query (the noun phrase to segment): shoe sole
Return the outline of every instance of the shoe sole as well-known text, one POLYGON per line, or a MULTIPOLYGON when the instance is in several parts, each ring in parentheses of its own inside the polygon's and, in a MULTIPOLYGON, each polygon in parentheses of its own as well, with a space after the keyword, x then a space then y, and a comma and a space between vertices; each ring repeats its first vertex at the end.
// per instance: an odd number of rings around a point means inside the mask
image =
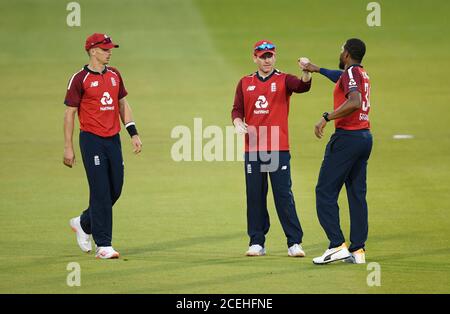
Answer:
POLYGON ((264 252, 262 253, 246 253, 245 256, 252 257, 264 256, 267 254, 264 252))
MULTIPOLYGON (((70 227, 73 232, 77 234, 78 231, 77 230, 72 224, 72 221, 70 221, 70 227)), ((86 253, 90 253, 92 250, 93 249, 89 250, 86 250, 82 249, 78 241, 78 234, 77 236, 77 242, 81 250, 86 253)))
POLYGON ((288 252, 288 256, 291 257, 304 257, 307 255, 303 253, 296 254, 295 255, 293 254, 289 254, 288 252))
POLYGON ((335 262, 339 261, 343 261, 349 258, 351 256, 346 256, 348 257, 339 258, 341 259, 336 259, 320 263, 317 263, 313 261, 313 264, 318 265, 324 265, 335 262))
POLYGON ((353 256, 351 256, 347 258, 340 261, 351 264, 355 264, 355 262, 353 256))
POLYGON ((344 260, 340 260, 343 262, 349 264, 353 264, 357 265, 366 264, 366 262, 356 262, 352 260, 348 260, 346 259, 344 260))
POLYGON ((345 261, 343 262, 354 264, 366 264, 365 258, 362 262, 359 258, 359 260, 357 260, 353 257, 350 259, 343 260, 345 261))
POLYGON ((105 258, 107 257, 103 258, 100 256, 96 256, 96 259, 117 259, 121 256, 120 255, 118 252, 117 254, 113 254, 111 257, 105 258))

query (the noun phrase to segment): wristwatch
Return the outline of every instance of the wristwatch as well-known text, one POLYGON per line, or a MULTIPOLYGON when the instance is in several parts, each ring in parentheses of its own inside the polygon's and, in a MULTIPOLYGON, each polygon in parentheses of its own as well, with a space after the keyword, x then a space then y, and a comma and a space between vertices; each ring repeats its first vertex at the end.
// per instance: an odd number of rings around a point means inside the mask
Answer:
POLYGON ((322 116, 325 120, 327 122, 329 122, 330 121, 328 117, 329 113, 328 112, 324 112, 322 116))

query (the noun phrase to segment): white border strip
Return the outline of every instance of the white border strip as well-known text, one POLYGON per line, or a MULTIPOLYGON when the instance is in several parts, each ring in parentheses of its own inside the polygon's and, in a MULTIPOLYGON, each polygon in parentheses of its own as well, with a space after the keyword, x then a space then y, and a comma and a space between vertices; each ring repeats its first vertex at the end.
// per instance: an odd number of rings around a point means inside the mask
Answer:
POLYGON ((83 67, 82 69, 74 74, 71 78, 69 82, 67 90, 69 90, 71 86, 73 80, 76 75, 82 71, 83 71, 83 67))

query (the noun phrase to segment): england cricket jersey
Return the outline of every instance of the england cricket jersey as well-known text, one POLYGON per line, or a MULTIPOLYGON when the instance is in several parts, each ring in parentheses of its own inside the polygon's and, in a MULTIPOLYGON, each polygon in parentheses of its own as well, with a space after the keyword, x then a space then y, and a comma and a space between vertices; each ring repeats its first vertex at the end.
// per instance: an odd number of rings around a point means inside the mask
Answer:
POLYGON ((120 74, 114 67, 105 67, 102 73, 91 71, 86 65, 81 70, 73 75, 69 82, 64 103, 68 106, 78 107, 78 113, 81 130, 105 137, 113 136, 120 132, 120 121, 119 100, 126 96, 127 92, 120 74))
POLYGON ((351 115, 335 120, 335 127, 340 129, 351 130, 370 129, 369 115, 370 107, 370 82, 369 77, 361 65, 352 65, 345 71, 343 73, 335 85, 334 94, 334 110, 336 110, 347 100, 348 92, 357 91, 361 94, 362 102, 361 108, 353 112, 351 115))
POLYGON ((301 93, 309 91, 311 85, 311 81, 306 83, 295 76, 275 70, 272 74, 263 79, 257 72, 242 78, 237 86, 232 113, 232 120, 239 117, 245 121, 248 125, 248 132, 245 137, 245 152, 258 151, 289 151, 288 124, 288 119, 290 98, 293 93, 301 93))

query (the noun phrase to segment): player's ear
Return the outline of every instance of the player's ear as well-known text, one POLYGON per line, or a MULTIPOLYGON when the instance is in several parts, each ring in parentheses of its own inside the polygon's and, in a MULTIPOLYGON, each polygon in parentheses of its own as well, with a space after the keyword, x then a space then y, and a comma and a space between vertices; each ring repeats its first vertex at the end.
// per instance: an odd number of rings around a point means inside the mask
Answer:
POLYGON ((350 54, 349 53, 347 50, 344 50, 344 58, 346 59, 350 58, 350 54))
POLYGON ((253 55, 253 60, 255 64, 257 62, 257 58, 256 55, 253 55))

